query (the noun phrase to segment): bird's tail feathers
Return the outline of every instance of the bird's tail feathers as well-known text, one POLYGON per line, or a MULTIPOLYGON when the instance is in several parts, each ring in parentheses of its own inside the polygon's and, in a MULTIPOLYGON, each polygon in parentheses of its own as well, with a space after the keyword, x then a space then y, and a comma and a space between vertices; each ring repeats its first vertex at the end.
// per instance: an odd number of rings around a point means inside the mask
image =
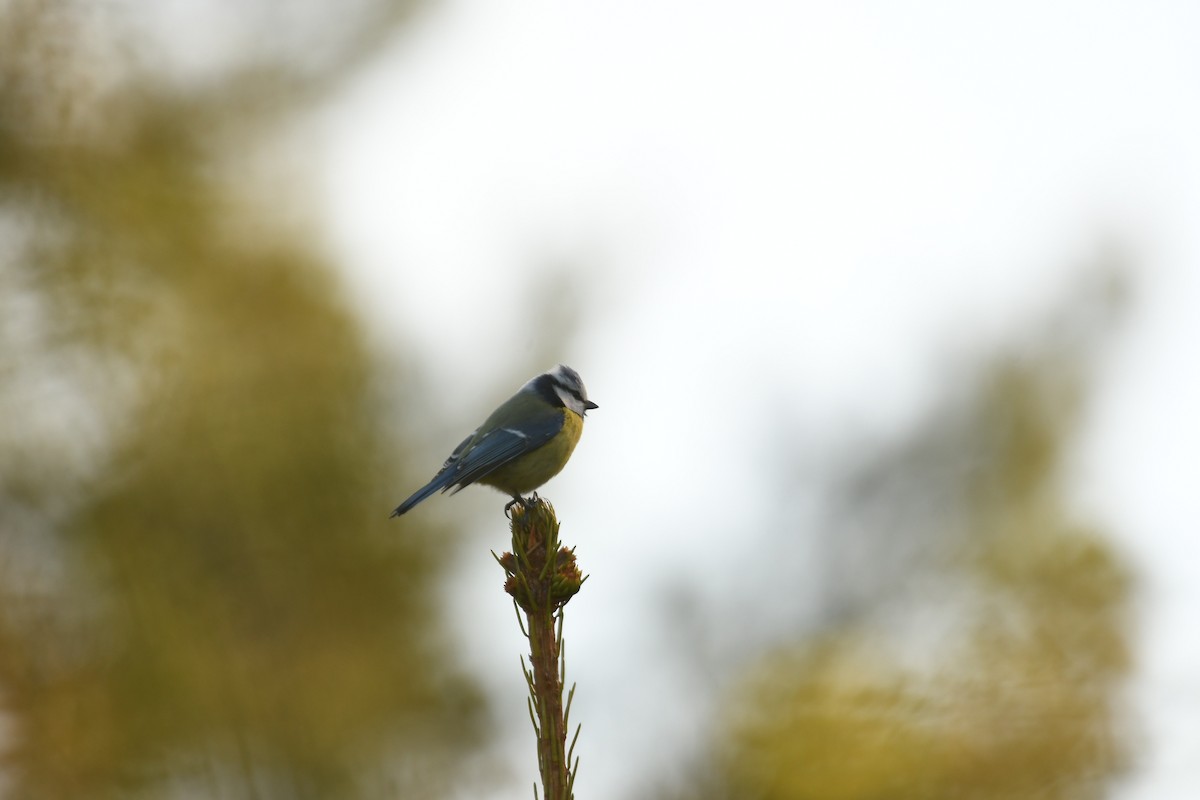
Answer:
POLYGON ((449 488, 453 475, 448 470, 445 474, 440 474, 398 506, 389 517, 394 517, 402 515, 421 502, 439 490, 444 491, 449 488))

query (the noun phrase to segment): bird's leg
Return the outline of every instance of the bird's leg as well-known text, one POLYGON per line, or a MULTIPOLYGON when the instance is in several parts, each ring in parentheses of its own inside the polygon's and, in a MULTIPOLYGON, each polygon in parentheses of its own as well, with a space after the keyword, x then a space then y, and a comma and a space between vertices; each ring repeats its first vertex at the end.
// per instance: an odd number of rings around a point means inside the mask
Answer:
POLYGON ((513 506, 520 504, 527 507, 528 505, 526 500, 518 494, 513 495, 513 499, 504 506, 504 512, 507 517, 511 517, 510 512, 513 506))

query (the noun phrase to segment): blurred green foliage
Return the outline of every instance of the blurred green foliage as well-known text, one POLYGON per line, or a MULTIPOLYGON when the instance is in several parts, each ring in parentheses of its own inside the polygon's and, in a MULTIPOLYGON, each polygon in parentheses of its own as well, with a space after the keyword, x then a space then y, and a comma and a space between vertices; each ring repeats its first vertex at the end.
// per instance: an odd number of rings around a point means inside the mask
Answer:
POLYGON ((480 692, 452 667, 432 593, 450 554, 437 532, 386 525, 396 486, 411 484, 390 454, 404 447, 384 419, 377 371, 327 269, 302 233, 282 220, 287 198, 267 209, 253 199, 266 193, 233 171, 268 131, 330 87, 404 19, 410 4, 377 2, 360 8, 359 29, 317 71, 280 60, 233 70, 195 85, 162 83, 136 56, 136 36, 111 9, 76 3, 11 2, 0 6, 0 413, 0 706, 3 716, 3 777, 17 797, 200 796, 292 797, 445 795, 457 779, 456 765, 481 739, 480 692))
MULTIPOLYGON (((1104 797, 1129 757, 1119 690, 1131 662, 1125 616, 1132 578, 1101 534, 1076 521, 1063 495, 1062 468, 1084 393, 1084 336, 1042 341, 1032 352, 996 361, 974 380, 957 384, 952 397, 903 441, 873 453, 850 471, 836 513, 870 521, 870 537, 904 537, 917 546, 904 559, 903 574, 887 590, 835 615, 823 629, 755 659, 725 701, 712 770, 700 770, 687 796, 757 800, 875 800, 883 798, 1061 799, 1104 797)), ((886 558, 882 548, 859 554, 862 559, 886 558)), ((826 533, 854 535, 850 528, 826 533)), ((852 573, 836 580, 854 583, 852 573)))

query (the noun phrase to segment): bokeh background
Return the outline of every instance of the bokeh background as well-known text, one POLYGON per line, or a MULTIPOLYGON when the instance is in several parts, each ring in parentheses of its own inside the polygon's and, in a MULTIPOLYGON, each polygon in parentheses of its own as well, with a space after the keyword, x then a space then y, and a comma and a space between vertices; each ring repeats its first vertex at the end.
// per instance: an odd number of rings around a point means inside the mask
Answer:
POLYGON ((524 645, 489 550, 505 546, 504 497, 475 488, 389 521, 388 511, 430 476, 459 438, 526 379, 560 361, 578 368, 598 404, 570 467, 545 488, 590 579, 567 611, 567 668, 582 729, 578 797, 622 799, 1104 798, 1166 800, 1200 797, 1200 588, 1196 568, 1200 299, 1200 8, 1188 2, 894 3, 260 2, 0 1, 0 796, 16 798, 528 798, 537 771, 517 655, 524 645))

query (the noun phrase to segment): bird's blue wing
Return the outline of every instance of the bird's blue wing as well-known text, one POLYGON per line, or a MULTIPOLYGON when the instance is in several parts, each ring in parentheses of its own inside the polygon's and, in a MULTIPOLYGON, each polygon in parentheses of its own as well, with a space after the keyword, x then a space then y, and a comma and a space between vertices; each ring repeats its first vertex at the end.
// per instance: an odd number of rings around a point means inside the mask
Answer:
POLYGON ((455 449, 431 481, 416 492, 393 511, 392 516, 399 516, 438 491, 460 490, 521 455, 549 442, 562 429, 564 412, 548 414, 543 418, 518 426, 502 426, 481 437, 476 432, 465 438, 455 449))
POLYGON ((484 477, 491 472, 518 457, 549 442, 563 427, 563 413, 555 413, 542 419, 517 426, 496 428, 471 444, 469 440, 460 445, 461 455, 454 454, 444 467, 452 470, 453 478, 447 482, 443 491, 453 485, 456 491, 484 477))

